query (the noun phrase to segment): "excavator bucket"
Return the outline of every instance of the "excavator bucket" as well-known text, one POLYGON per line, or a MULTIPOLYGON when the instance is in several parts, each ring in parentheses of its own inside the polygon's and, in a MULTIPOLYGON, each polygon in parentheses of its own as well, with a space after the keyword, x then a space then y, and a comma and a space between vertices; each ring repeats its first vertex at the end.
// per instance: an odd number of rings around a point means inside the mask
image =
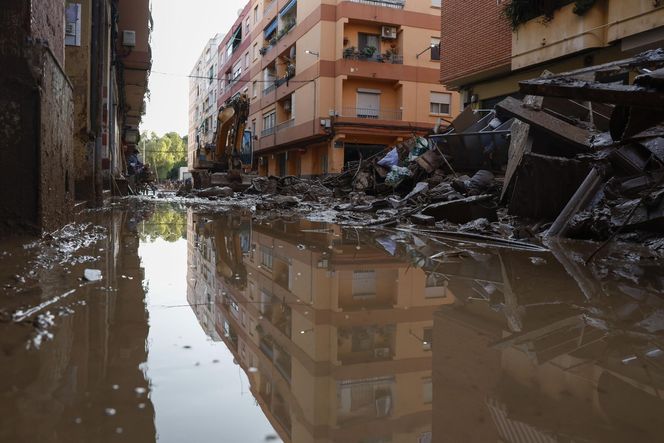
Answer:
POLYGON ((228 139, 228 135, 234 122, 234 117, 236 113, 233 107, 229 106, 218 114, 218 124, 216 144, 216 152, 215 159, 221 159, 225 158, 228 139))

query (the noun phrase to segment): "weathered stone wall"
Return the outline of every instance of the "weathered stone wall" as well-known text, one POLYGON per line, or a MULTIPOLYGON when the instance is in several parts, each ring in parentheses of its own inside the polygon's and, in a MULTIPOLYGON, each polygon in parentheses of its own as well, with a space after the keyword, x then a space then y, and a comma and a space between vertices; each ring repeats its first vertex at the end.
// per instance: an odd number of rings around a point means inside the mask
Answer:
POLYGON ((0 65, 5 67, 0 74, 0 161, 3 171, 0 175, 0 211, 1 231, 9 232, 18 227, 37 227, 38 163, 37 141, 35 136, 38 126, 35 110, 38 109, 38 93, 33 83, 27 61, 18 57, 0 56, 0 65))
POLYGON ((74 161, 73 150, 74 108, 73 93, 71 85, 65 73, 52 56, 49 51, 43 50, 41 59, 40 86, 41 93, 40 100, 40 118, 41 122, 40 135, 40 215, 42 228, 46 230, 52 230, 71 220, 74 200, 74 161))
POLYGON ((0 12, 0 111, 0 164, 4 168, 0 178, 0 233, 14 232, 16 228, 33 228, 39 230, 53 230, 70 219, 73 205, 72 144, 73 99, 71 86, 62 68, 61 62, 64 58, 64 0, 4 0, 0 12))
POLYGON ((31 0, 27 2, 23 0, 24 3, 30 3, 30 34, 33 38, 41 40, 46 43, 53 53, 58 63, 63 66, 65 61, 64 30, 65 22, 64 18, 65 6, 65 0, 31 0))

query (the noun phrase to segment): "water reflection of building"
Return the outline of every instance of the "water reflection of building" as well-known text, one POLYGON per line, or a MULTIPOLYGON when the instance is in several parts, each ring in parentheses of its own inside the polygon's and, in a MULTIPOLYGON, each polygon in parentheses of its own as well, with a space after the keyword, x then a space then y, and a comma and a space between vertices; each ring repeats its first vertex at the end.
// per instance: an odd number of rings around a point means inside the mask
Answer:
POLYGON ((283 440, 295 442, 431 442, 431 409, 432 405, 431 352, 433 313, 441 304, 453 302, 442 280, 413 267, 408 262, 388 254, 374 243, 359 239, 356 232, 309 222, 250 222, 250 217, 223 215, 208 221, 205 215, 190 214, 188 234, 190 269, 188 297, 201 322, 211 336, 220 335, 250 378, 252 393, 283 440))
MULTIPOLYGON (((482 257, 469 257, 464 264, 446 266, 445 271, 455 295, 455 303, 444 307, 435 314, 434 341, 434 436, 446 436, 435 441, 466 442, 483 441, 530 442, 589 441, 598 442, 661 441, 661 419, 664 409, 664 363, 661 338, 647 330, 655 316, 661 318, 663 303, 648 284, 635 291, 636 284, 617 284, 613 277, 600 286, 585 270, 554 249, 560 263, 549 256, 546 267, 531 254, 509 251, 498 252, 482 257), (613 284, 623 291, 603 292, 613 284)), ((616 270, 605 264, 607 276, 616 270)), ((566 251, 568 256, 580 255, 575 251, 566 251)))
MULTIPOLYGON (((131 227, 133 214, 115 210, 107 213, 103 224, 109 235, 95 247, 94 254, 102 257, 96 264, 103 272, 105 290, 100 290, 99 285, 81 285, 76 293, 63 301, 64 306, 54 305, 48 309, 55 315, 52 340, 43 342, 39 351, 25 349, 24 333, 33 330, 22 325, 6 325, 2 351, 0 357, 0 441, 90 442, 111 440, 115 437, 135 441, 155 441, 154 408, 147 394, 149 386, 141 367, 147 360, 148 315, 146 310, 143 283, 144 272, 138 254, 139 236, 131 227), (113 416, 103 413, 108 407, 114 410, 113 416)), ((70 276, 63 278, 59 272, 49 272, 39 281, 45 296, 54 290, 61 293, 80 283, 70 276)), ((81 275, 88 262, 71 267, 72 275, 81 275)))

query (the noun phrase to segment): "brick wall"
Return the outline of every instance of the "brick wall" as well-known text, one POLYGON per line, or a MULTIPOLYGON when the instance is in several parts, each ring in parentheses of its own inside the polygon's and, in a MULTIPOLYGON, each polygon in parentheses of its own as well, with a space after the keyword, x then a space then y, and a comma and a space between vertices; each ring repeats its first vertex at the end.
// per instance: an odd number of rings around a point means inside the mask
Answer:
POLYGON ((441 82, 446 85, 457 79, 502 66, 510 65, 512 33, 509 24, 501 16, 502 2, 495 0, 446 0, 442 2, 441 15, 441 82))

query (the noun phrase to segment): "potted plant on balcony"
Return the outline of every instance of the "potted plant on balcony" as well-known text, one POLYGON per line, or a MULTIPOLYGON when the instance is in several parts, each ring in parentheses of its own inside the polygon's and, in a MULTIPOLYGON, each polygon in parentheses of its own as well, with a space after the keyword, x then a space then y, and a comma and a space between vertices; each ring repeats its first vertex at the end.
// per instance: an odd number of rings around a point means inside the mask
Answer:
POLYGON ((346 47, 349 43, 350 40, 346 37, 344 37, 343 40, 343 46, 346 47))
POLYGON ((345 48, 343 52, 343 57, 346 59, 352 58, 355 54, 356 53, 356 49, 354 46, 350 46, 350 47, 345 48))
POLYGON ((269 41, 270 45, 273 46, 277 44, 278 40, 277 36, 275 34, 269 41))
POLYGON ((373 46, 366 46, 366 47, 362 49, 362 56, 363 56, 368 59, 373 58, 373 57, 377 50, 377 48, 373 46))
POLYGON ((259 53, 263 56, 266 54, 269 48, 269 46, 264 46, 259 49, 259 53))

